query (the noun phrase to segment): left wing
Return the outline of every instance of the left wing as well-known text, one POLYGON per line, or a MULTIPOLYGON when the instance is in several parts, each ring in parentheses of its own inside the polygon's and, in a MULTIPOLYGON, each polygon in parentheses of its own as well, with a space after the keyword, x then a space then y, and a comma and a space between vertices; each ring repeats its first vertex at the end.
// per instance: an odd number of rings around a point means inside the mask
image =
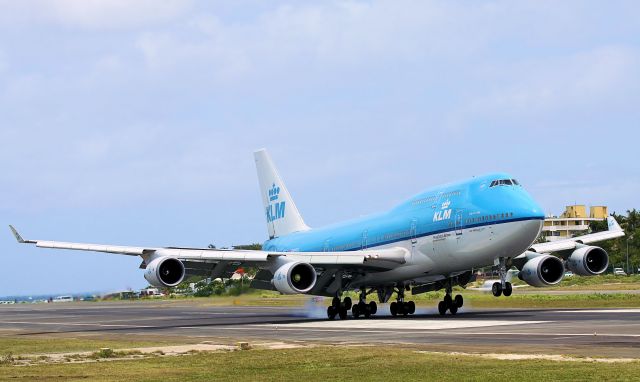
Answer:
MULTIPOLYGON (((157 247, 120 246, 97 244, 36 240, 25 240, 13 226, 9 226, 18 243, 33 244, 37 247, 44 248, 86 251, 135 256, 141 256, 143 261, 139 268, 146 269, 148 264, 155 259, 167 257, 180 260, 184 265, 186 276, 209 277, 213 279, 230 277, 237 268, 241 266, 259 267, 263 270, 260 274, 265 278, 278 266, 285 262, 297 262, 306 263, 314 267, 319 275, 314 294, 323 294, 323 290, 334 280, 336 275, 358 274, 368 272, 378 272, 393 269, 406 262, 406 258, 410 255, 408 250, 399 247, 342 252, 286 252, 224 249, 157 247)), ((263 284, 265 288, 269 285, 263 284)))

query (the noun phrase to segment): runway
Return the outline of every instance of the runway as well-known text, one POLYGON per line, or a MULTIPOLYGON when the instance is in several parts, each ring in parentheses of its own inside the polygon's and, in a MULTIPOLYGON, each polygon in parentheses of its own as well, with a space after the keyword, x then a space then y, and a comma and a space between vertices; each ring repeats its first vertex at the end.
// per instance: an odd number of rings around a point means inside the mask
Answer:
MULTIPOLYGON (((456 316, 440 316, 434 311, 421 309, 413 316, 396 318, 383 314, 371 319, 354 319, 327 321, 322 306, 310 306, 305 308, 269 307, 209 306, 195 302, 150 301, 146 302, 111 302, 48 304, 24 304, 0 306, 0 335, 25 336, 145 336, 166 338, 191 342, 204 341, 232 342, 237 341, 283 341, 331 344, 400 344, 442 350, 537 352, 587 355, 636 357, 640 352, 640 309, 583 309, 521 310, 464 309, 456 316)), ((382 313, 389 311, 387 305, 381 305, 378 310, 382 313)))

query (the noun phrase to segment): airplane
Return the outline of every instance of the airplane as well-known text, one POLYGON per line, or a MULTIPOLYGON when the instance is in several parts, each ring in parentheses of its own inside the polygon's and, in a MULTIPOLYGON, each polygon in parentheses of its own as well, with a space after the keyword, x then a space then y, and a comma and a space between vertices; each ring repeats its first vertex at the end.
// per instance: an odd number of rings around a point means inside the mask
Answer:
POLYGON ((558 241, 533 244, 541 231, 545 215, 542 209, 515 178, 505 173, 493 173, 428 189, 384 212, 319 228, 311 228, 306 224, 266 150, 262 149, 254 153, 269 238, 264 242, 262 250, 122 246, 23 239, 14 226, 9 226, 17 241, 43 248, 91 251, 141 257, 145 280, 155 287, 175 287, 186 279, 199 278, 227 278, 239 267, 257 267, 259 271, 250 284, 253 288, 278 291, 283 294, 305 294, 332 298, 327 314, 328 319, 347 319, 349 310, 354 318, 363 317, 368 318, 377 313, 376 301, 367 302, 367 297, 374 293, 380 303, 387 303, 395 293, 395 300, 389 306, 391 316, 405 316, 415 313, 415 302, 405 300, 405 292, 411 291, 412 295, 444 289, 445 295, 438 305, 438 313, 455 315, 464 303, 462 295, 451 296, 453 286, 465 286, 474 279, 472 270, 487 266, 496 266, 501 278, 491 286, 495 297, 512 295, 512 285, 507 279, 507 269, 514 266, 519 270, 518 277, 530 285, 540 287, 556 285, 562 280, 566 267, 575 274, 583 276, 599 275, 606 270, 609 262, 606 250, 589 244, 625 235, 613 217, 608 217, 608 230, 558 241), (357 304, 349 297, 341 297, 348 291, 359 291, 357 304))

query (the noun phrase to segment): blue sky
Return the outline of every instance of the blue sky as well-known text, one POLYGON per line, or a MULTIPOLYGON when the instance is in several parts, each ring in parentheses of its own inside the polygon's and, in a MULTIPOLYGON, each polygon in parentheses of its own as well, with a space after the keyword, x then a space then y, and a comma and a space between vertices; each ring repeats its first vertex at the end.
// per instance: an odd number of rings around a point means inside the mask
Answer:
MULTIPOLYGON (((633 1, 590 2, 586 1, 231 1, 227 2, 95 0, 0 1, 0 221, 15 225, 29 238, 139 245, 223 246, 265 240, 266 230, 251 151, 268 148, 309 226, 318 226, 384 209, 427 187, 492 171, 513 173, 549 213, 560 213, 566 203, 605 204, 617 212, 639 206, 640 180, 638 157, 640 118, 640 3, 633 1)), ((7 228, 0 240, 3 273, 0 295, 135 288, 146 285, 136 257, 46 250, 17 245, 7 228)))

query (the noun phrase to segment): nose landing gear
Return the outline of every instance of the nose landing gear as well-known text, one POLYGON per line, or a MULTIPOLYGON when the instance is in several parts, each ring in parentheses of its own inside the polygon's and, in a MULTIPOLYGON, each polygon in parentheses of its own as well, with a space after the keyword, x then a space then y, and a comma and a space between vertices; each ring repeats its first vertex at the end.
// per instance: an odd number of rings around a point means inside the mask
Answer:
POLYGON ((492 294, 496 297, 503 295, 507 297, 512 294, 512 284, 506 280, 507 273, 506 268, 506 259, 503 257, 499 257, 499 266, 500 282, 493 283, 492 288, 492 294))

